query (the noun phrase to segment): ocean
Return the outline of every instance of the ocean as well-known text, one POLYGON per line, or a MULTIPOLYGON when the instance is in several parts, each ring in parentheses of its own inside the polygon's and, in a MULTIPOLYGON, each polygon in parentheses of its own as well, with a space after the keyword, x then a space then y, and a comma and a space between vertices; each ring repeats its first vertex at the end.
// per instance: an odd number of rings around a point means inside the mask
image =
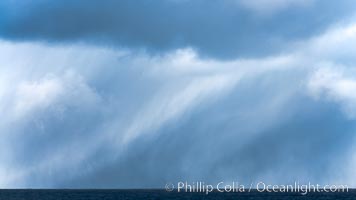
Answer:
POLYGON ((180 199, 186 200, 190 199, 197 200, 203 199, 204 200, 260 200, 330 200, 339 199, 356 200, 356 190, 349 190, 348 192, 328 193, 308 193, 306 196, 298 193, 271 193, 263 192, 263 193, 255 191, 251 192, 242 192, 228 193, 212 192, 207 195, 203 193, 185 193, 175 191, 169 192, 162 190, 127 190, 105 189, 76 190, 56 189, 52 190, 32 189, 19 189, 13 190, 0 190, 0 200, 182 200, 180 199))

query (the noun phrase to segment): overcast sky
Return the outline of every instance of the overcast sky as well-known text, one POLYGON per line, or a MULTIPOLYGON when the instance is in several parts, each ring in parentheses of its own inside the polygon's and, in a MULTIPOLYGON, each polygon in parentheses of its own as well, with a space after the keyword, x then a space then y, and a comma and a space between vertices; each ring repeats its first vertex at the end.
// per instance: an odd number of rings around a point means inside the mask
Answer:
POLYGON ((74 0, 1 0, 0 5, 0 133, 0 187, 5 188, 142 188, 163 187, 167 182, 188 181, 201 181, 213 183, 224 181, 237 181, 244 183, 263 181, 267 183, 288 184, 296 181, 323 184, 346 184, 356 188, 356 122, 356 6, 353 0, 330 1, 318 0, 141 0, 74 0))

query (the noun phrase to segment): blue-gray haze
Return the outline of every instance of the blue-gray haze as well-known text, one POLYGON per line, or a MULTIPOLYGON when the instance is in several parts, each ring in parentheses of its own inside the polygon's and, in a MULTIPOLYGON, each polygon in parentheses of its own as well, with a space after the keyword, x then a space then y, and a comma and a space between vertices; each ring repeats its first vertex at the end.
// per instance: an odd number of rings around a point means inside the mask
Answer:
POLYGON ((209 183, 236 181, 243 183, 262 181, 269 183, 288 184, 295 181, 325 184, 346 184, 355 187, 356 168, 355 140, 356 122, 356 3, 350 0, 331 1, 315 0, 141 0, 74 0, 1 0, 0 5, 0 155, 0 186, 7 188, 37 187, 44 188, 146 188, 163 187, 167 182, 188 181, 203 181, 209 183))

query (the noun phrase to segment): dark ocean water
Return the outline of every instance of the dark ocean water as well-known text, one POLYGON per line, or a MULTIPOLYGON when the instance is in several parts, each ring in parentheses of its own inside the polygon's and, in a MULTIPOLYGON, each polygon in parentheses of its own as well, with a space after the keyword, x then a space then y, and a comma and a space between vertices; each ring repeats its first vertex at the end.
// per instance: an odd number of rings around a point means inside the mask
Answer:
POLYGON ((303 195, 296 193, 262 193, 258 192, 232 193, 228 193, 212 192, 207 195, 202 193, 184 193, 175 191, 171 192, 167 192, 164 190, 36 190, 26 189, 28 190, 0 190, 0 200, 167 200, 193 199, 214 200, 232 199, 237 200, 315 200, 322 200, 341 199, 356 200, 356 190, 350 190, 349 192, 333 193, 308 193, 307 195, 303 195))

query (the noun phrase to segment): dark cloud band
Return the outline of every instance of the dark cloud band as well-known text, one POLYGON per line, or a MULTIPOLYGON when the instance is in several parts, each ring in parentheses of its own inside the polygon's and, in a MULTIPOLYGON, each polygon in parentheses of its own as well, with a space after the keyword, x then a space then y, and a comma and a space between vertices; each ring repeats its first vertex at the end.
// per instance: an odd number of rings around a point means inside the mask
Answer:
MULTIPOLYGON (((229 0, 219 1, 165 1, 161 0, 153 1, 132 1, 128 0, 118 1, 109 0, 101 1, 90 0, 86 1, 78 0, 76 1, 40 1, 28 3, 19 3, 15 6, 7 1, 0 4, 1 15, 0 34, 3 38, 18 40, 40 40, 54 42, 64 42, 83 41, 106 45, 138 49, 145 49, 149 52, 155 53, 164 52, 172 49, 188 47, 195 48, 202 56, 211 56, 218 58, 246 57, 272 54, 286 49, 291 42, 311 36, 323 30, 331 23, 349 13, 353 6, 348 0, 340 2, 324 1, 314 1, 310 5, 301 7, 291 7, 268 14, 259 13, 242 6, 236 1, 229 0)), ((271 3, 271 7, 276 6, 271 3)))

